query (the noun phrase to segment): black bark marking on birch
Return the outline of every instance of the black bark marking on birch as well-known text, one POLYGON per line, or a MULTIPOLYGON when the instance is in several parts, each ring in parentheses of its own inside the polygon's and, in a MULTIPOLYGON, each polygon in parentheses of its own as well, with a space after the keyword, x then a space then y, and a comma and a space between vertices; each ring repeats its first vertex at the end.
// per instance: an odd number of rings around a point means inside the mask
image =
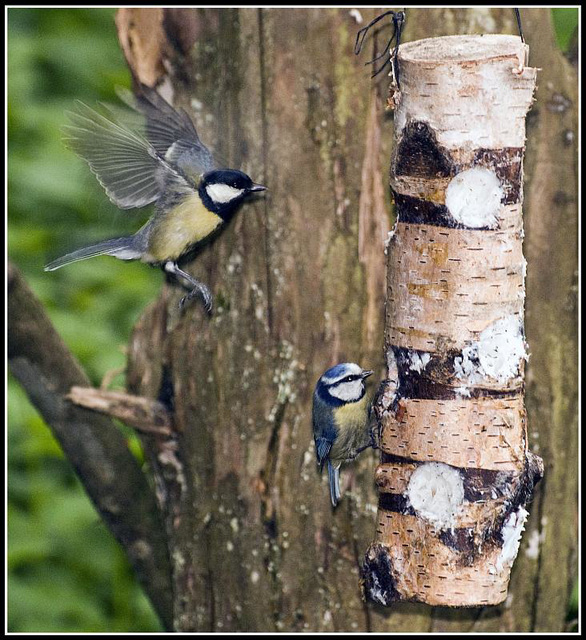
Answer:
POLYGON ((451 217, 445 205, 441 205, 419 198, 402 194, 392 190, 392 195, 396 205, 397 217, 400 223, 426 224, 451 228, 457 228, 458 223, 451 217))
POLYGON ((399 193, 391 189, 394 200, 396 204, 397 217, 399 222, 420 225, 428 225, 453 229, 463 229, 471 231, 485 231, 489 229, 488 226, 471 229, 465 225, 456 221, 450 214, 445 205, 437 204, 427 200, 399 193))
POLYGON ((394 493, 383 493, 381 492, 379 497, 378 508, 386 511, 400 513, 406 515, 418 515, 411 505, 408 498, 404 494, 394 493))
POLYGON ((472 502, 479 502, 506 496, 509 492, 509 488, 515 476, 515 472, 499 471, 468 468, 470 469, 460 469, 460 473, 463 479, 464 495, 465 500, 472 502))
POLYGON ((492 526, 486 528, 483 533, 483 540, 488 543, 494 542, 497 546, 502 547, 504 541, 502 531, 505 524, 510 515, 522 507, 526 507, 531 502, 536 484, 543 478, 543 464, 540 458, 529 451, 522 472, 514 475, 513 479, 504 487, 505 493, 505 507, 495 520, 492 526))
POLYGON ((534 492, 535 486, 543 477, 544 471, 543 460, 528 450, 524 464, 522 473, 517 478, 517 482, 510 483, 510 503, 507 512, 507 516, 521 506, 525 506, 531 502, 534 492))
POLYGON ((367 597, 377 603, 387 606, 402 598, 396 589, 393 576, 391 559, 386 545, 375 543, 368 548, 361 570, 361 585, 363 597, 367 597))
POLYGON ((480 546, 476 540, 474 529, 467 527, 460 527, 462 528, 447 529, 440 532, 438 537, 442 543, 458 553, 458 564, 462 566, 472 566, 480 552, 480 546))
POLYGON ((398 176, 405 176, 423 178, 437 178, 454 176, 456 172, 454 165, 446 149, 438 145, 435 132, 424 122, 410 122, 404 128, 402 137, 397 147, 394 166, 394 174, 398 176))
MULTIPOLYGON (((402 398, 419 399, 464 399, 462 395, 457 392, 454 387, 460 387, 463 383, 454 376, 454 359, 463 355, 461 351, 453 350, 436 353, 429 353, 424 351, 395 346, 391 346, 397 363, 399 382, 396 392, 396 401, 402 398), (429 356, 428 362, 419 370, 413 367, 413 357, 420 359, 425 355, 429 356)), ((467 385, 468 394, 465 398, 477 398, 488 397, 505 399, 515 397, 522 391, 523 385, 522 380, 518 380, 517 386, 507 390, 483 388, 479 386, 467 385)))

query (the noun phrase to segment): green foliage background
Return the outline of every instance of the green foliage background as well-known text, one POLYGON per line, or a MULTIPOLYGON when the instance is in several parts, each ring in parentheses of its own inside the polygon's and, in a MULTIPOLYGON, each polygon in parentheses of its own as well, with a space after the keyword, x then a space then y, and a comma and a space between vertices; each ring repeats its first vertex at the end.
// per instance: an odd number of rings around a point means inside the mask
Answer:
MULTIPOLYGON (((132 327, 147 304, 158 294, 163 274, 144 265, 99 258, 46 274, 42 266, 57 256, 97 240, 133 232, 149 213, 122 212, 110 204, 85 164, 63 146, 61 128, 76 98, 92 106, 98 101, 116 101, 114 86, 130 86, 130 76, 117 41, 113 9, 8 9, 8 123, 9 145, 8 186, 8 253, 46 307, 55 326, 97 387, 105 373, 125 366, 124 349, 132 327)), ((16 382, 8 380, 8 527, 8 600, 9 630, 38 632, 159 631, 159 622, 131 572, 123 552, 102 523, 55 440, 16 382)), ((124 381, 120 374, 113 382, 121 387, 124 381)))
MULTIPOLYGON (((56 328, 97 387, 106 373, 125 366, 124 350, 132 327, 147 304, 157 295, 162 281, 160 272, 137 263, 123 263, 104 256, 50 273, 43 272, 44 263, 89 242, 134 232, 149 213, 122 212, 110 204, 84 163, 62 145, 60 128, 75 98, 92 105, 97 101, 116 101, 114 86, 130 86, 130 77, 117 41, 113 9, 23 9, 8 9, 8 204, 8 253, 44 304, 56 328)), ((160 631, 159 622, 133 577, 124 554, 100 520, 55 440, 17 383, 8 376, 8 630, 15 632, 71 632, 160 631)), ((554 18, 560 47, 566 49, 577 24, 577 9, 554 9, 554 18)), ((577 590, 569 619, 577 616, 577 590)), ((138 443, 128 434, 130 446, 140 455, 138 443)), ((123 375, 117 375, 113 385, 124 386, 123 375)))

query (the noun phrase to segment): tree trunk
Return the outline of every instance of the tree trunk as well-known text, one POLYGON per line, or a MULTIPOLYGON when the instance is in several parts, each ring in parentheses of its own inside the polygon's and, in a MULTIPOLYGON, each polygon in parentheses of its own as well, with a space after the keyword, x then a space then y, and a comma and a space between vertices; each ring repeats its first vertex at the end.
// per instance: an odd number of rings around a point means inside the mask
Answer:
MULTIPOLYGON (((165 499, 176 592, 175 621, 177 630, 370 630, 372 614, 360 598, 357 569, 374 521, 376 497, 372 479, 376 455, 365 455, 362 462, 344 471, 345 499, 333 514, 325 479, 318 474, 311 432, 311 398, 316 379, 328 366, 349 359, 382 372, 382 357, 385 266, 382 248, 391 223, 384 193, 388 147, 381 153, 382 100, 353 49, 358 23, 348 10, 166 10, 163 21, 167 39, 160 48, 167 51, 190 34, 198 34, 187 58, 172 51, 171 75, 160 90, 173 89, 175 103, 189 106, 191 97, 202 101, 200 135, 210 143, 208 113, 215 114, 216 148, 227 161, 269 187, 265 200, 245 207, 218 240, 189 266, 191 271, 212 287, 216 307, 211 319, 195 304, 181 318, 176 306, 181 293, 171 286, 143 317, 131 339, 128 384, 133 393, 158 398, 162 387, 172 388, 176 434, 173 463, 162 465, 160 457, 170 458, 168 451, 157 450, 159 474, 175 484, 165 499)), ((126 10, 117 16, 122 40, 137 43, 143 11, 126 10)))
MULTIPOLYGON (((381 176, 388 174, 390 127, 385 121, 375 85, 351 51, 358 25, 350 10, 168 10, 163 13, 161 48, 176 102, 186 105, 193 96, 204 104, 200 115, 214 113, 218 150, 235 166, 242 165, 254 179, 270 186, 267 199, 242 211, 228 231, 193 264, 193 272, 211 284, 218 305, 211 321, 197 308, 178 319, 175 308, 178 294, 168 289, 137 327, 131 342, 128 382, 132 392, 157 397, 163 384, 172 387, 178 433, 176 451, 183 476, 168 530, 175 570, 175 617, 177 630, 407 630, 478 629, 561 629, 569 591, 575 532, 572 527, 575 492, 570 480, 554 508, 559 515, 548 526, 564 527, 561 546, 547 533, 535 559, 526 549, 548 508, 547 487, 564 485, 555 474, 567 474, 573 465, 553 469, 548 454, 561 455, 569 449, 542 450, 550 477, 536 499, 518 564, 531 563, 526 576, 515 569, 508 602, 500 607, 448 613, 418 605, 397 605, 390 614, 360 600, 357 567, 375 526, 374 455, 366 455, 346 476, 352 490, 334 514, 329 507, 327 492, 316 471, 310 428, 310 397, 315 380, 326 367, 340 360, 354 360, 381 371, 384 268, 382 244, 389 227, 381 176), (556 615, 535 609, 545 583, 556 584, 556 615), (561 571, 537 572, 549 543, 561 571)), ((470 31, 514 31, 513 11, 483 9, 474 11, 430 10, 409 11, 405 40, 470 31)), ((551 69, 565 64, 553 45, 549 10, 523 11, 532 66, 551 69)), ((545 299, 531 293, 542 280, 531 260, 535 211, 530 158, 527 169, 528 338, 530 351, 529 380, 542 345, 530 320, 545 299)), ((568 157, 566 212, 572 214, 573 148, 557 144, 556 150, 568 157)), ((566 389, 566 405, 558 409, 556 428, 570 433, 575 409, 566 389)), ((537 418, 529 395, 529 430, 546 432, 542 440, 561 441, 560 435, 547 435, 549 424, 537 418)), ((529 136, 529 147, 544 134, 540 121, 543 109, 537 104, 529 136)), ((556 260, 571 263, 572 254, 549 252, 549 275, 556 260)), ((564 92, 575 91, 575 74, 565 65, 568 85, 564 92)), ((575 339, 570 313, 565 342, 575 339)), ((119 14, 119 29, 124 41, 124 16, 119 14)), ((377 12, 362 11, 365 22, 377 12)))
MULTIPOLYGON (((384 242, 391 225, 387 180, 393 124, 382 106, 389 78, 373 80, 353 50, 356 31, 379 12, 367 9, 121 9, 116 19, 121 43, 133 74, 192 112, 202 138, 230 163, 269 187, 265 200, 246 205, 216 242, 202 252, 188 269, 211 287, 216 309, 210 319, 196 302, 181 315, 177 305, 182 292, 168 285, 139 321, 130 340, 127 380, 129 392, 156 401, 139 406, 164 421, 158 432, 141 432, 163 517, 172 567, 174 628, 178 631, 562 631, 575 568, 576 538, 576 238, 576 74, 554 46, 549 9, 522 11, 533 66, 543 69, 528 131, 526 178, 527 338, 531 355, 527 368, 529 443, 546 461, 546 479, 536 495, 505 605, 454 611, 403 602, 388 609, 360 600, 359 566, 376 527, 377 494, 373 480, 378 454, 369 451, 343 470, 343 499, 333 512, 325 479, 318 475, 311 433, 311 395, 318 376, 336 361, 353 360, 383 375, 383 334, 385 275, 384 242), (161 418, 161 405, 173 411, 161 418)), ((409 10, 404 40, 466 32, 514 32, 514 12, 505 9, 409 10)))

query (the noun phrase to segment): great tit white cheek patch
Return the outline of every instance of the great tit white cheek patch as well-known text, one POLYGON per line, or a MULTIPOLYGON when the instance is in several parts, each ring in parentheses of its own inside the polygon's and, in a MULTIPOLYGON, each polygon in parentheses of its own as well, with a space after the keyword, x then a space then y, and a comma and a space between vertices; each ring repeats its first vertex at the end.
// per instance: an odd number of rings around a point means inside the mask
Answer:
POLYGON ((419 516, 427 520, 432 524, 443 529, 454 527, 456 516, 460 513, 464 500, 464 486, 462 478, 457 469, 443 463, 431 462, 419 466, 411 475, 405 495, 419 516))
POLYGON ((497 224, 497 215, 501 207, 501 202, 504 196, 504 191, 496 174, 491 170, 480 167, 475 167, 457 174, 450 182, 446 190, 445 204, 450 214, 455 221, 469 228, 495 228, 497 224))
POLYGON ((244 193, 244 189, 239 189, 226 184, 218 183, 207 184, 206 191, 214 203, 220 203, 225 204, 239 197, 244 193))

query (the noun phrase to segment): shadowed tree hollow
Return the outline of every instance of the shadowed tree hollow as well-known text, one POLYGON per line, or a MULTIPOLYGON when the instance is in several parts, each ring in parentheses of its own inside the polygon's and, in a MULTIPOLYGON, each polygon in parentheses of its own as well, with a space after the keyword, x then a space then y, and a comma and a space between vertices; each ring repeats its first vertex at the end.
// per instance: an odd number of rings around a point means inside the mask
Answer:
MULTIPOLYGON (((9 355, 12 369, 59 438, 98 509, 124 548, 165 625, 178 631, 560 631, 563 627, 573 578, 576 547, 577 355, 575 275, 577 267, 576 146, 568 132, 577 132, 577 73, 556 49, 549 10, 533 9, 522 11, 531 67, 541 68, 536 99, 528 121, 525 172, 526 335, 531 356, 526 369, 529 440, 534 444, 537 432, 546 478, 536 491, 505 604, 455 611, 404 602, 388 608, 361 599, 358 570, 374 532, 378 498, 373 478, 378 454, 367 452, 343 473, 343 499, 333 512, 325 480, 317 472, 311 432, 311 396, 316 379, 331 364, 350 359, 383 375, 386 260, 384 246, 392 221, 388 182, 394 116, 384 108, 389 78, 373 80, 353 51, 356 31, 378 13, 373 9, 120 9, 116 19, 120 42, 134 76, 191 113, 202 138, 230 163, 269 187, 266 199, 245 205, 222 235, 187 268, 211 287, 216 305, 211 319, 197 303, 181 314, 177 304, 183 292, 167 284, 139 321, 128 341, 127 391, 144 400, 121 409, 114 397, 106 411, 136 417, 149 465, 138 474, 108 421, 89 410, 68 408, 71 386, 84 386, 83 373, 63 374, 73 367, 56 337, 50 361, 31 346, 49 332, 39 328, 43 313, 16 272, 10 276, 9 355), (104 436, 97 447, 119 481, 104 494, 99 482, 111 483, 111 476, 92 467, 67 432, 82 422, 89 444, 96 433, 112 429, 112 449, 104 436)), ((451 33, 516 32, 511 10, 409 10, 403 41, 451 33)), ((376 55, 388 40, 382 33, 369 52, 376 55)))

